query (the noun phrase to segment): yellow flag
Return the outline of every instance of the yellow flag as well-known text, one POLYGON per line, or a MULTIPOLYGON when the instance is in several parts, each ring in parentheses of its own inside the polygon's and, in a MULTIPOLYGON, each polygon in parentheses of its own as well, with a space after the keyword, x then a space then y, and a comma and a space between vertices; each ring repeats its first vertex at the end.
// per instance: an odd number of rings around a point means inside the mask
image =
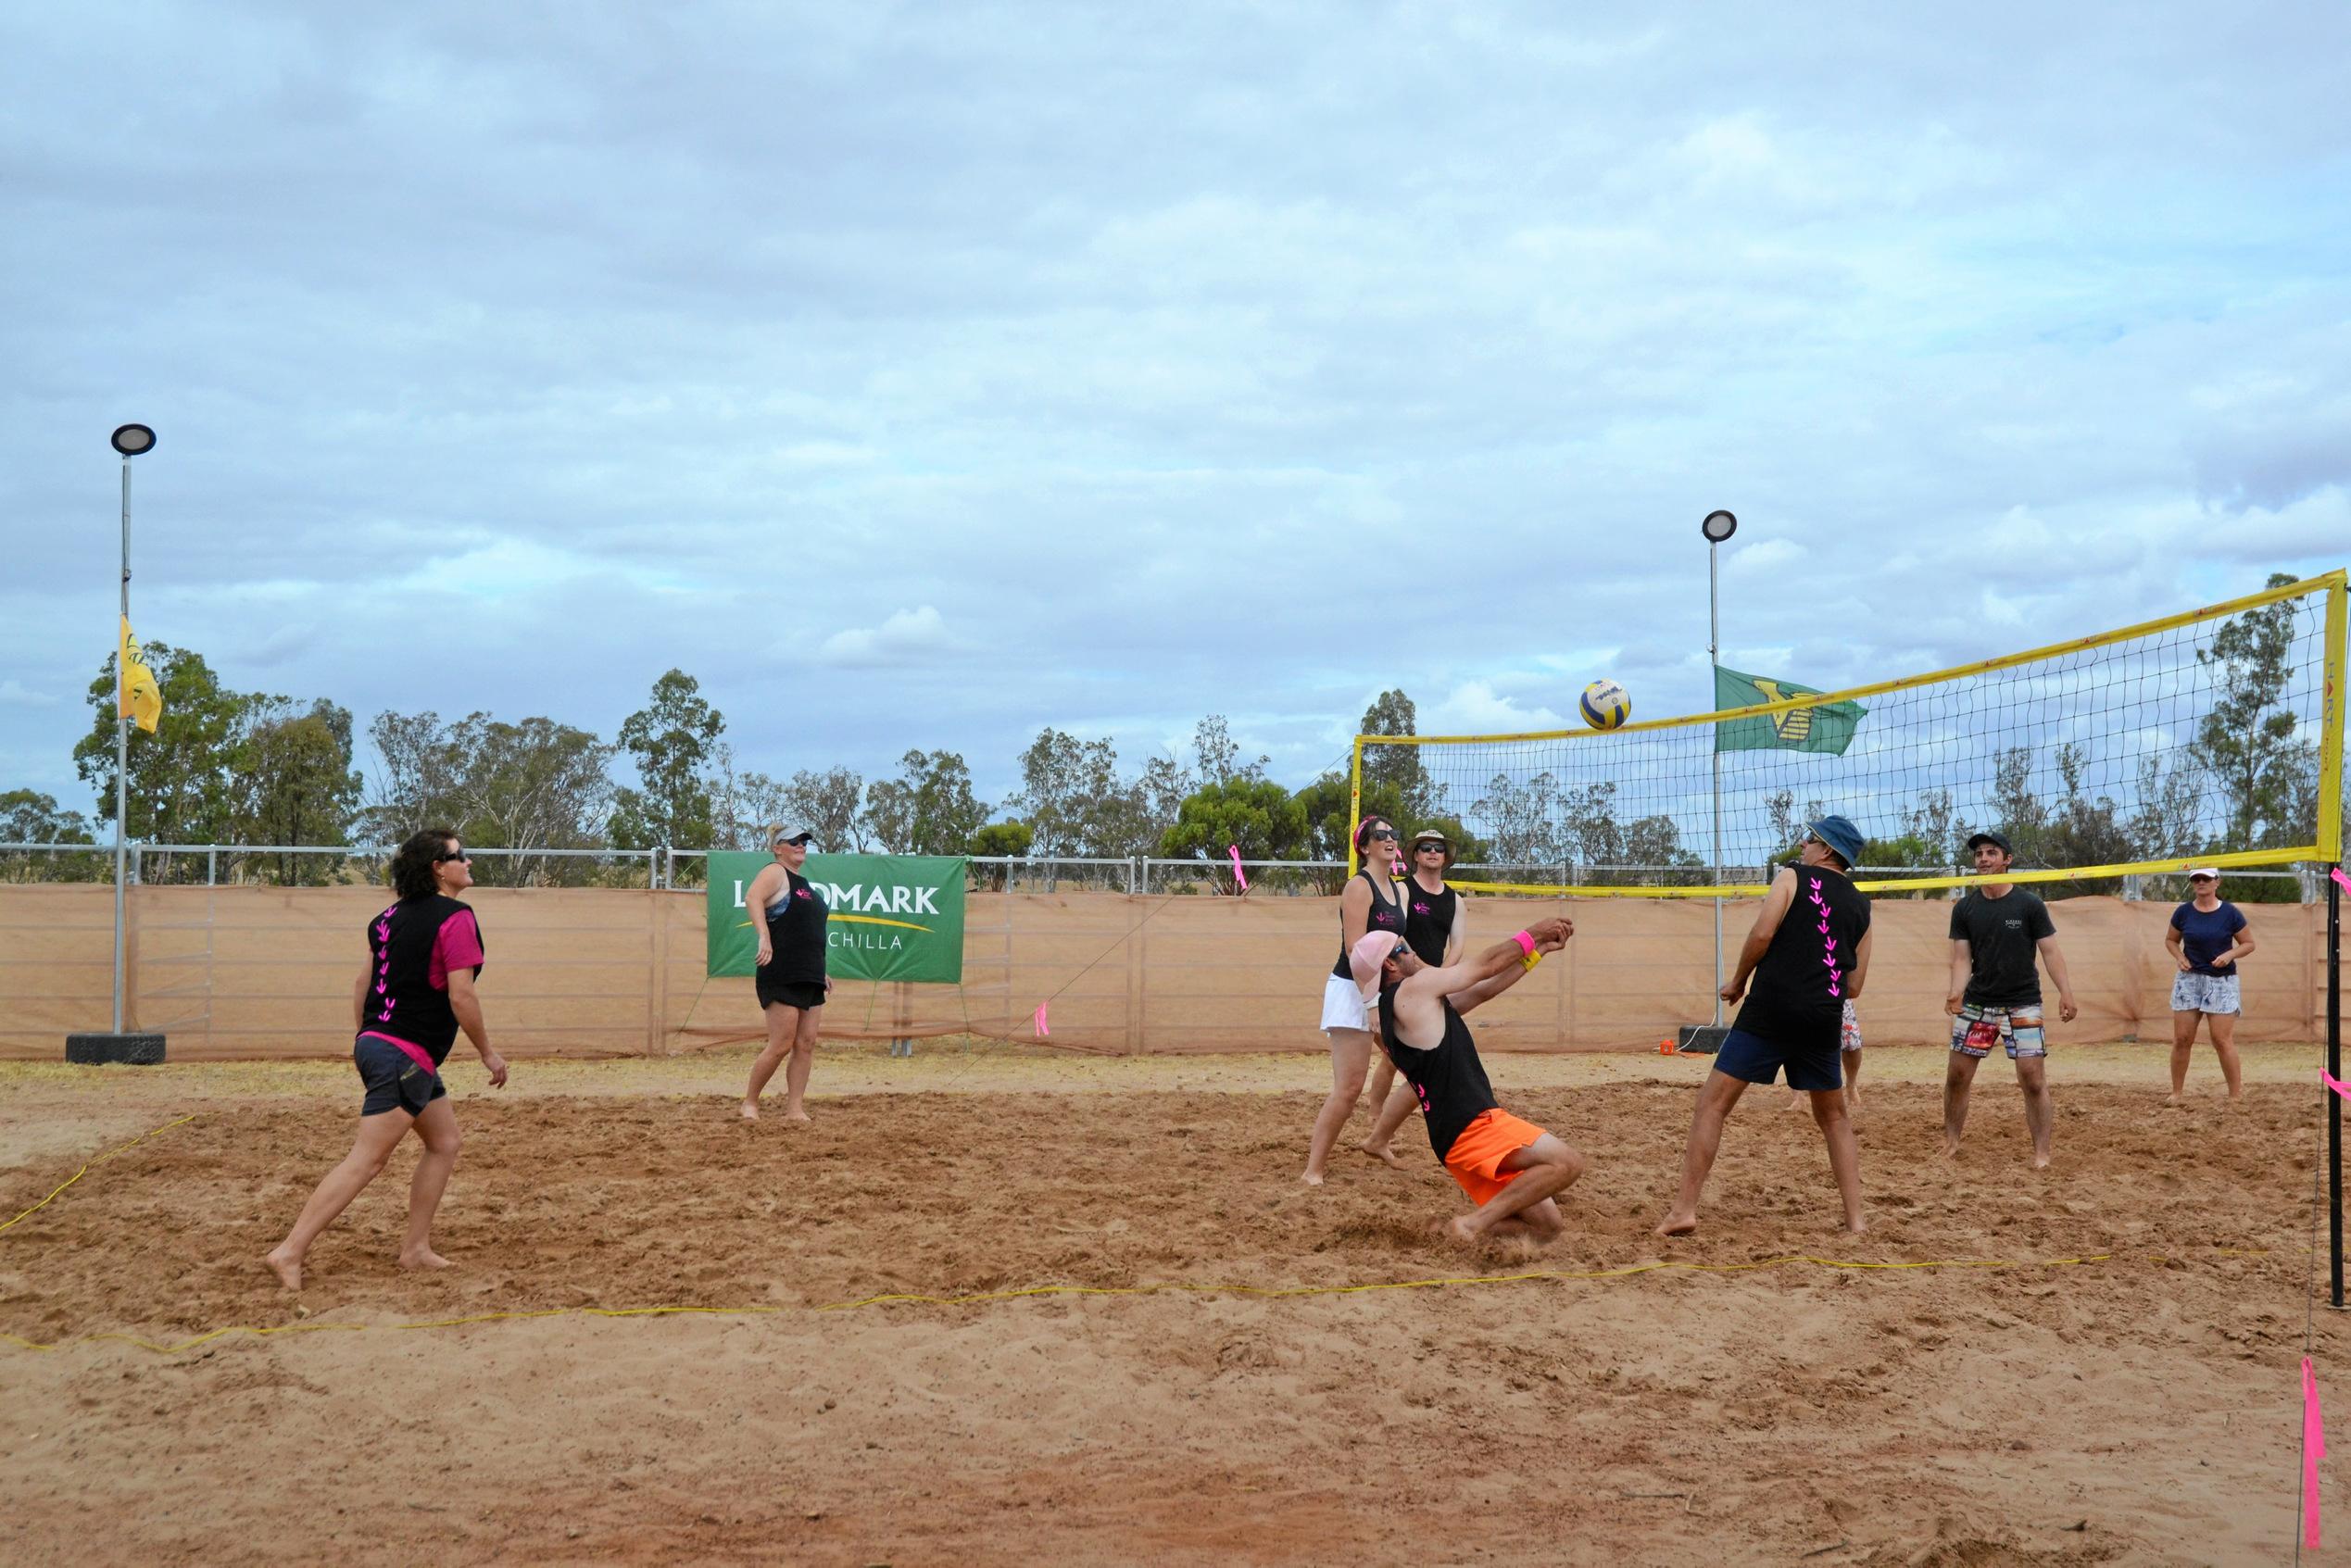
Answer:
POLYGON ((119 656, 121 673, 119 716, 132 718, 139 727, 151 734, 156 732, 163 708, 159 688, 152 671, 145 665, 126 617, 121 622, 121 644, 119 656))

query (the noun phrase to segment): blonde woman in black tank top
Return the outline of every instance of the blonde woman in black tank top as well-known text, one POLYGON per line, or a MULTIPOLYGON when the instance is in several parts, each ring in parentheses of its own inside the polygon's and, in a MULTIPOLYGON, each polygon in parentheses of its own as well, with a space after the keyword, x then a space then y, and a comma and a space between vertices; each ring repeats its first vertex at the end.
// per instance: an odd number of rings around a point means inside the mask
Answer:
POLYGON ((1322 1026, 1329 1040, 1334 1085, 1314 1122, 1303 1180, 1308 1185, 1322 1185, 1328 1156, 1362 1093, 1376 1045, 1360 992, 1348 963, 1352 947, 1372 930, 1388 930, 1402 937, 1405 922, 1404 887, 1395 877, 1400 855, 1397 829, 1383 818, 1370 815, 1358 825, 1354 838, 1364 869, 1349 881, 1340 897, 1341 940, 1337 965, 1326 985, 1322 1026))

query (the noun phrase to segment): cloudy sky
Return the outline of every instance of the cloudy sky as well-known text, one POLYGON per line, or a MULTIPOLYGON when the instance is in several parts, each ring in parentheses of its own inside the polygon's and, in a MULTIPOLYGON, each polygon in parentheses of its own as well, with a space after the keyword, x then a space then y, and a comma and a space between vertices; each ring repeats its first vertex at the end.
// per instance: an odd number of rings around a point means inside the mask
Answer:
POLYGON ((1040 725, 1115 736, 1132 761, 1217 710, 1293 784, 1338 759, 1371 696, 1401 684, 1431 731, 1546 726, 1599 674, 1624 681, 1643 717, 1706 709, 1704 511, 1730 507, 1742 527, 1724 558, 1725 662, 1829 687, 1949 664, 2202 603, 2351 558, 2351 10, 2338 5, 1911 7, 949 5, 325 7, 160 3, 11 7, 0 23, 0 781, 90 805, 67 759, 114 617, 116 469, 105 434, 133 418, 161 433, 137 473, 133 621, 144 637, 201 650, 231 684, 379 709, 543 713, 610 734, 671 665, 699 677, 749 767, 887 766, 908 746, 956 748, 996 797, 1040 725))

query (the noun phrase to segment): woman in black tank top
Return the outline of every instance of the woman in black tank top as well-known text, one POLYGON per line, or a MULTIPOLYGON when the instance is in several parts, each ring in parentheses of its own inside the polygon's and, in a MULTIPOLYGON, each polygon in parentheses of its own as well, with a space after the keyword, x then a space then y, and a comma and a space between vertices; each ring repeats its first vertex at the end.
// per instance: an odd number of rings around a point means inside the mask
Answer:
MULTIPOLYGON (((1425 965, 1440 969, 1459 960, 1466 935, 1460 916, 1460 896, 1444 883, 1444 874, 1454 856, 1443 832, 1425 827, 1412 836, 1407 876, 1400 885, 1406 913, 1403 932, 1407 944, 1425 965)), ((1375 1058, 1370 1099, 1382 1110, 1360 1148, 1365 1154, 1393 1163, 1392 1134, 1418 1107, 1418 1100, 1408 1085, 1396 1085, 1397 1068, 1384 1050, 1375 1058)))
POLYGON ((1371 1026, 1349 966, 1349 951, 1371 930, 1387 930, 1402 936, 1405 920, 1404 885, 1395 878, 1400 854, 1397 830, 1384 818, 1369 815, 1358 825, 1354 840, 1364 869, 1345 885, 1340 900, 1340 948, 1331 977, 1326 983, 1323 1025, 1330 1045, 1334 1085, 1314 1124, 1303 1182, 1321 1185, 1329 1152, 1362 1094, 1373 1050, 1371 1026))
POLYGON ((827 910, 821 894, 800 873, 814 834, 806 828, 787 824, 776 830, 772 846, 776 859, 745 889, 745 909, 758 933, 756 993, 766 1025, 768 1045, 754 1063, 739 1114, 748 1121, 760 1119, 760 1096, 778 1068, 786 1065, 786 1121, 808 1122, 804 1101, 823 1007, 832 984, 825 972, 827 910))

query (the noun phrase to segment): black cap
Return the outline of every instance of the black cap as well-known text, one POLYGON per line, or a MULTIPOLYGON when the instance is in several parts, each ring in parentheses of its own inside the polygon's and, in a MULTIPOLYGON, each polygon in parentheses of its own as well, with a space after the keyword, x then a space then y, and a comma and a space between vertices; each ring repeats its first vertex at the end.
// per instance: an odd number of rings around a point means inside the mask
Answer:
POLYGON ((2004 853, 2013 858, 2015 853, 2013 847, 2004 835, 1995 832, 1982 831, 1975 834, 1968 838, 1966 847, 1970 853, 1981 845, 1988 843, 1999 847, 2004 853))

